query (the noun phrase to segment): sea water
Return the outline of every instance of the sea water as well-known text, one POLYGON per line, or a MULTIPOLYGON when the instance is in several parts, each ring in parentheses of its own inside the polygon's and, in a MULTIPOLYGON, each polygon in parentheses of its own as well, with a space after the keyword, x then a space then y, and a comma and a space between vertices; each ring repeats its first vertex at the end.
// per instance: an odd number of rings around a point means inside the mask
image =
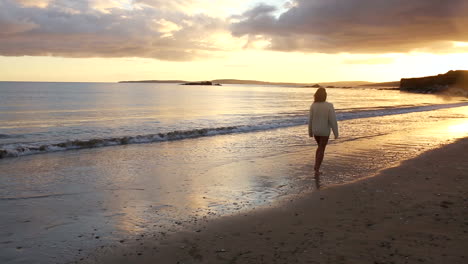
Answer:
MULTIPOLYGON (((177 84, 99 83, 45 83, 23 82, 0 82, 0 158, 12 157, 66 150, 117 145, 155 142, 236 133, 243 133, 302 125, 307 122, 308 109, 313 98, 314 88, 239 85, 211 86, 185 86, 177 84)), ((365 89, 345 89, 335 88, 329 90, 329 99, 335 106, 339 120, 401 114, 405 113, 457 106, 460 101, 454 100, 448 101, 440 96, 402 93, 391 90, 365 89)))
MULTIPOLYGON (((157 84, 34 83, 0 83, 0 148, 3 154, 0 164, 0 263, 63 263, 84 258, 95 249, 147 236, 162 237, 169 232, 189 228, 207 219, 245 212, 286 200, 314 190, 313 168, 315 144, 307 135, 307 116, 315 88, 231 85, 218 87, 157 84)), ((375 175, 379 170, 394 166, 400 162, 468 135, 468 103, 465 98, 446 98, 433 95, 402 93, 398 91, 361 88, 329 88, 328 100, 334 104, 339 121, 340 138, 329 142, 323 165, 322 185, 326 187, 375 175)))

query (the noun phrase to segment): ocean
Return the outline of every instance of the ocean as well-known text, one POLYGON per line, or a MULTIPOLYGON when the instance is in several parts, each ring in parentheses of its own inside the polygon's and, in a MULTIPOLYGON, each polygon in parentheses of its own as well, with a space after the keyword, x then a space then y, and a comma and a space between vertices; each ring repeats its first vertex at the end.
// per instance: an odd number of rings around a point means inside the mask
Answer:
MULTIPOLYGON (((162 236, 185 229, 196 230, 196 223, 276 205, 315 190, 313 171, 315 143, 307 134, 307 115, 316 88, 243 85, 205 86, 182 86, 175 84, 56 83, 0 82, 0 245, 0 263, 66 263, 83 258, 97 249, 146 236, 162 236)), ((344 184, 375 175, 382 170, 468 135, 468 102, 467 98, 443 97, 434 95, 405 93, 393 90, 366 88, 328 88, 328 100, 334 104, 339 122, 340 138, 328 144, 323 165, 322 185, 327 188, 337 184, 344 184)))
MULTIPOLYGON (((142 143, 148 143, 236 133, 245 133, 297 126, 306 124, 308 111, 315 88, 298 88, 271 86, 227 85, 222 87, 212 86, 183 86, 176 84, 60 83, 0 82, 0 158, 14 157, 75 149, 142 143)), ((334 103, 339 120, 343 120, 401 114, 457 106, 458 101, 430 95, 412 94, 389 90, 365 89, 335 89, 329 89, 329 100, 334 103)))

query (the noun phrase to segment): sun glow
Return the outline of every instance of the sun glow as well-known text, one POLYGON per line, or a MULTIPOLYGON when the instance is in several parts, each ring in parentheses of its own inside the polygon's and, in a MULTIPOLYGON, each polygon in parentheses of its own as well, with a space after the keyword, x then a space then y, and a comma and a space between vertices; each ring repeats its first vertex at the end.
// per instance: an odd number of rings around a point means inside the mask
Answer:
POLYGON ((458 134, 462 135, 464 134, 468 135, 468 122, 464 122, 466 123, 463 123, 455 125, 448 127, 448 131, 452 134, 458 134))
POLYGON ((453 42, 455 48, 459 48, 468 47, 468 42, 453 42))

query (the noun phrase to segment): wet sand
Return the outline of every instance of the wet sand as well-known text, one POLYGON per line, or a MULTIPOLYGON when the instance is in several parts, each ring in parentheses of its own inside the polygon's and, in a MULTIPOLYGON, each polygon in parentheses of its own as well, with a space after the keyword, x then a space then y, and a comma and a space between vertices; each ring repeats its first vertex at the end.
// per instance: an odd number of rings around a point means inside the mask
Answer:
POLYGON ((143 236, 131 241, 122 241, 117 245, 100 249, 88 257, 77 262, 82 263, 299 263, 468 263, 468 210, 467 206, 468 174, 468 137, 442 148, 427 152, 414 159, 403 162, 400 166, 382 171, 378 176, 348 184, 328 187, 285 202, 276 208, 266 208, 248 213, 195 223, 186 227, 186 231, 168 235, 161 233, 143 236))
MULTIPOLYGON (((2 214, 0 224, 0 262, 13 264, 32 263, 67 263, 84 260, 89 256, 103 258, 123 252, 141 257, 167 251, 161 247, 163 243, 186 249, 187 245, 179 245, 176 239, 181 236, 180 231, 186 230, 191 242, 197 245, 206 228, 231 221, 244 215, 268 211, 267 208, 288 208, 305 194, 315 197, 315 186, 312 178, 314 142, 304 134, 305 126, 289 128, 161 143, 122 146, 53 153, 0 160, 0 167, 3 174, 0 191, 0 210, 2 214)), ((374 176, 381 170, 396 166, 402 161, 411 159, 425 152, 448 144, 468 135, 467 106, 426 112, 420 112, 372 118, 355 119, 339 122, 343 133, 339 140, 330 141, 323 166, 322 183, 325 187, 374 176)), ((208 264, 207 253, 214 252, 234 254, 237 250, 208 245, 201 254, 208 264)), ((321 214, 319 205, 310 202, 311 218, 321 214)), ((232 231, 242 239, 253 239, 249 231, 232 231)), ((297 215, 302 217, 306 209, 297 215)), ((309 222, 308 218, 297 218, 309 222)))

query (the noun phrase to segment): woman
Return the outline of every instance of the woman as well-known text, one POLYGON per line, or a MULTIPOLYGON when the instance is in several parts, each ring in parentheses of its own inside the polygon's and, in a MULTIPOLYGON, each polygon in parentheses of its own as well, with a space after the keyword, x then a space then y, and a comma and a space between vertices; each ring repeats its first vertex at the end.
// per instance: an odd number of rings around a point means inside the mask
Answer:
POLYGON ((319 172, 322 161, 323 161, 325 149, 328 142, 331 130, 332 129, 336 140, 339 136, 338 132, 338 128, 335 111, 332 103, 326 102, 327 94, 325 88, 319 88, 316 92, 314 96, 314 102, 310 108, 309 125, 308 129, 310 137, 314 137, 318 145, 318 147, 316 151, 315 164, 314 168, 316 176, 319 176, 319 172))

